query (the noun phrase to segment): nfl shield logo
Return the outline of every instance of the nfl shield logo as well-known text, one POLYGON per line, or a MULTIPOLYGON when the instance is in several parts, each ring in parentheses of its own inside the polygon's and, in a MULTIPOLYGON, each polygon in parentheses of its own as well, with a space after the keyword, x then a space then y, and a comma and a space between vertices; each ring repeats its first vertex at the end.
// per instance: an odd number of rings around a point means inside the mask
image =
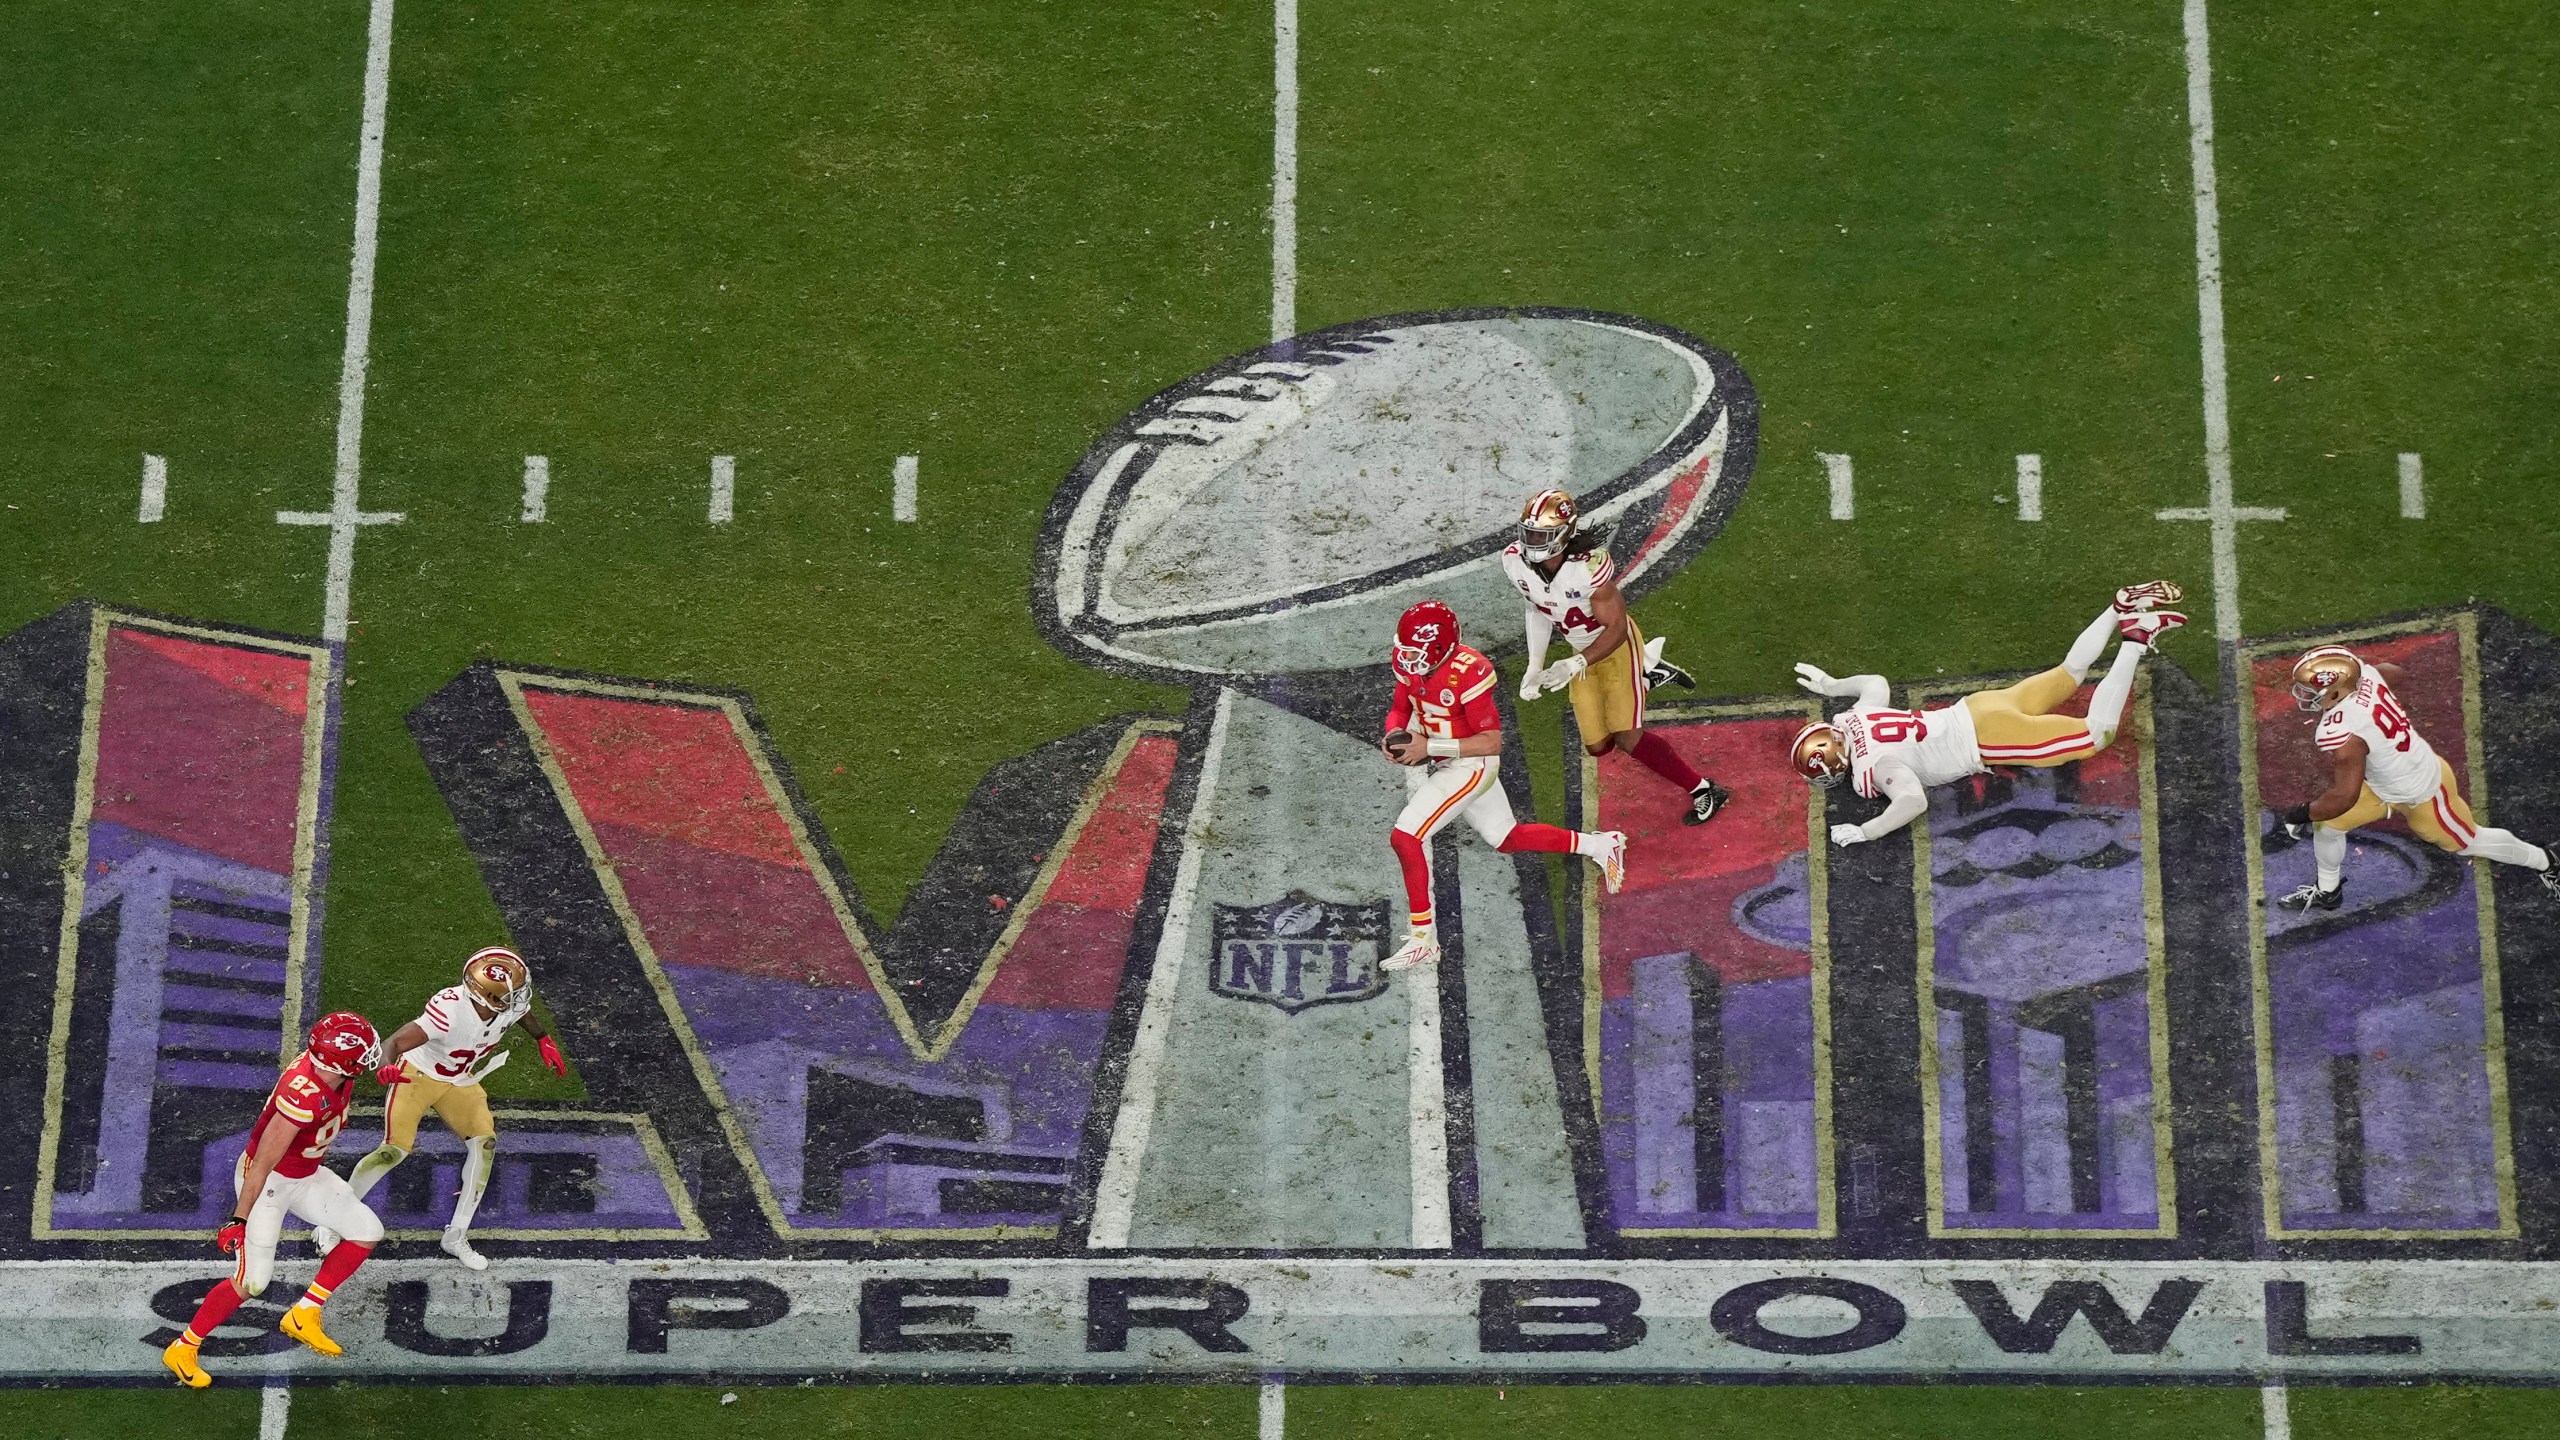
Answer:
POLYGON ((1258 907, 1216 906, 1210 984, 1218 995, 1272 1004, 1291 1014, 1319 1004, 1368 1000, 1386 991, 1386 978, 1379 969, 1390 920, 1386 900, 1349 904, 1322 901, 1299 891, 1258 907))

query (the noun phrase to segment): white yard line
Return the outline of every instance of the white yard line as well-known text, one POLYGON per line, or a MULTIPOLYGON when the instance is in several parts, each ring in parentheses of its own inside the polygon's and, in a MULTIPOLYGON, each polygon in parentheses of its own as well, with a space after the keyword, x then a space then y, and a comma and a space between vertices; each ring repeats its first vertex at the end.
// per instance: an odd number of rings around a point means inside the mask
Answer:
POLYGON ((2039 522, 2042 518, 2042 470, 2040 454, 2022 454, 2016 457, 2017 517, 2020 521, 2039 522))
POLYGON ((164 456, 146 454, 143 458, 142 485, 137 516, 138 523, 155 523, 164 519, 167 482, 167 462, 164 456))
POLYGON ((1298 0, 1274 0, 1274 151, 1271 214, 1273 244, 1271 338, 1276 342, 1296 335, 1297 231, 1296 199, 1298 159, 1298 0))
POLYGON ((1447 1249, 1453 1245, 1453 1225, 1449 1193, 1450 1173, 1440 1012, 1441 998, 1437 965, 1425 965, 1408 972, 1409 1016, 1408 1094, 1411 1201, 1411 1247, 1417 1249, 1447 1249))
POLYGON ((2242 521, 2282 521, 2286 514, 2281 508, 2238 507, 2234 500, 2228 402, 2207 0, 2185 0, 2184 13, 2193 188, 2196 223, 2196 264, 2208 493, 2207 506, 2160 510, 2161 520, 2200 520, 2209 524, 2217 642, 2232 657, 2241 634, 2236 529, 2242 521))
POLYGON ((896 458, 893 474, 893 521, 913 524, 918 518, 917 509, 920 456, 906 455, 896 458))
POLYGON ((707 518, 709 524, 722 525, 730 523, 734 517, 735 457, 725 455, 714 455, 711 460, 711 481, 707 518))
POLYGON ((2280 1382, 2263 1385, 2261 1391, 2263 1430, 2265 1440, 2291 1440, 2288 1388, 2280 1382))
POLYGON ((277 1379, 263 1387, 259 1419, 259 1440, 285 1440, 291 1401, 289 1381, 277 1379))
POLYGON ((2400 514, 2405 519, 2424 519, 2426 514, 2422 462, 2422 456, 2417 453, 2400 453, 2398 459, 2400 514))
POLYGON ((1277 1376, 1266 1378, 1260 1386, 1258 1408, 1257 1440, 1285 1440, 1285 1383, 1277 1376))
POLYGON ((1827 474, 1829 485, 1830 519, 1849 521, 1854 518, 1854 479, 1850 455, 1817 452, 1827 474))
POLYGON ((1090 1248, 1127 1248, 1139 1178, 1150 1139, 1165 1053, 1179 995, 1193 903, 1199 885, 1202 847, 1206 844, 1235 690, 1221 689, 1210 728, 1160 936, 1125 1074, 1110 1144, 1097 1186, 1088 1239, 1090 1248))
POLYGON ((520 522, 530 524, 545 523, 547 519, 547 494, 551 480, 548 456, 526 455, 524 459, 522 500, 520 514, 520 522))
MULTIPOLYGON (((394 0, 371 0, 356 201, 331 508, 328 512, 279 511, 277 523, 327 527, 330 533, 322 635, 327 644, 342 646, 347 638, 355 537, 364 526, 400 522, 399 512, 366 512, 359 509, 360 461, 379 222, 382 152, 386 123, 394 0)), ((343 667, 332 667, 330 686, 339 685, 343 667)))

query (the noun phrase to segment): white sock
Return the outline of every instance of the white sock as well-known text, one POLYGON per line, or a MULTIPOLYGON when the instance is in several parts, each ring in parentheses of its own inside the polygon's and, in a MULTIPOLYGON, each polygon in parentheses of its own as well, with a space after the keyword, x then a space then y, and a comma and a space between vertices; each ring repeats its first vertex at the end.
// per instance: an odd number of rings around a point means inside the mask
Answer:
POLYGON ((2337 889, 2342 881, 2342 867, 2347 848, 2347 833, 2318 824, 2314 829, 2313 841, 2315 858, 2318 868, 2318 888, 2324 892, 2337 889))
POLYGON ((2111 742, 2120 725, 2138 669, 2139 661, 2147 647, 2128 641, 2119 646, 2116 658, 2093 696, 2087 723, 2102 747, 2111 742))
POLYGON ((1606 852, 1606 842, 1601 834, 1593 832, 1575 832, 1573 836, 1574 853, 1579 856, 1596 859, 1601 858, 1606 852))
POLYGON ((2476 831, 2470 845, 2459 853, 2467 857, 2478 857, 2539 871, 2547 869, 2550 862, 2546 852, 2508 831, 2492 827, 2483 827, 2476 831))
POLYGON ((401 1163, 408 1152, 386 1142, 364 1156, 348 1175, 349 1189, 361 1200, 387 1173, 401 1163))
POLYGON ((2084 681, 2103 653, 2108 638, 2117 631, 2117 617, 2111 609, 2099 614, 2072 644, 2061 665, 2076 681, 2084 681))
POLYGON ((465 1156, 462 1167, 461 1187, 454 1214, 446 1228, 449 1233, 466 1232, 484 1195, 494 1163, 494 1137, 476 1137, 465 1141, 465 1156))

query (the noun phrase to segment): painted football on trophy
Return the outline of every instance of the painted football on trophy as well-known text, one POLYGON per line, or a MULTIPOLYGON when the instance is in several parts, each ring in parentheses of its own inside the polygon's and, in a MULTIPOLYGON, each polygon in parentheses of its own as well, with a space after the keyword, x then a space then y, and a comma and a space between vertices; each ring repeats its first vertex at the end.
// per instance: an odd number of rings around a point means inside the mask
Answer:
POLYGON ((1423 597, 1451 604, 1470 643, 1489 650, 1518 644, 1521 602, 1498 568, 1524 500, 1544 487, 1564 487, 1580 500, 1586 525, 1614 525, 1620 584, 1632 597, 1669 576, 1719 530, 1748 483, 1756 437, 1756 402, 1748 377, 1728 354, 1653 321, 1575 309, 1514 308, 1394 315, 1312 332, 1224 362, 1149 399, 1091 447, 1051 502, 1034 571, 1034 612, 1054 643, 1105 668, 1181 683, 1340 670, 1383 663, 1398 613, 1423 597))

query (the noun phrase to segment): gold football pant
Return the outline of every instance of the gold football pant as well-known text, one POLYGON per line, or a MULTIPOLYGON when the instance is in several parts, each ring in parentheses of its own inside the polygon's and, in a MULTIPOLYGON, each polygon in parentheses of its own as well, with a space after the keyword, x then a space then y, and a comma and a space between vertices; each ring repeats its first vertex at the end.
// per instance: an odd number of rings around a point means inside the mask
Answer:
POLYGON ((1570 683, 1568 693, 1585 751, 1595 754, 1605 751, 1614 735, 1640 730, 1644 720, 1646 691, 1640 659, 1645 641, 1630 619, 1626 641, 1603 659, 1593 662, 1570 683))
POLYGON ((1981 756, 1986 765, 2055 766, 2096 755, 2103 747, 2084 720, 2052 712, 2075 693, 2081 682, 2066 668, 2059 666, 2006 687, 1967 695, 1964 702, 1973 720, 1981 756))
POLYGON ((417 1129, 424 1114, 431 1109, 443 1119, 453 1134, 464 1139, 494 1136, 494 1124, 484 1087, 477 1083, 457 1084, 426 1076, 403 1061, 403 1069, 412 1079, 392 1088, 387 1117, 385 1142, 404 1151, 415 1150, 417 1129))
POLYGON ((2401 817, 2419 837, 2444 850, 2459 853, 2468 849, 2481 832, 2465 801, 2457 791, 2451 765, 2439 757, 2441 780, 2435 793, 2421 802, 2400 805, 2382 800, 2367 784, 2354 805, 2341 815, 2318 823, 2329 829, 2344 832, 2393 816, 2401 817))

